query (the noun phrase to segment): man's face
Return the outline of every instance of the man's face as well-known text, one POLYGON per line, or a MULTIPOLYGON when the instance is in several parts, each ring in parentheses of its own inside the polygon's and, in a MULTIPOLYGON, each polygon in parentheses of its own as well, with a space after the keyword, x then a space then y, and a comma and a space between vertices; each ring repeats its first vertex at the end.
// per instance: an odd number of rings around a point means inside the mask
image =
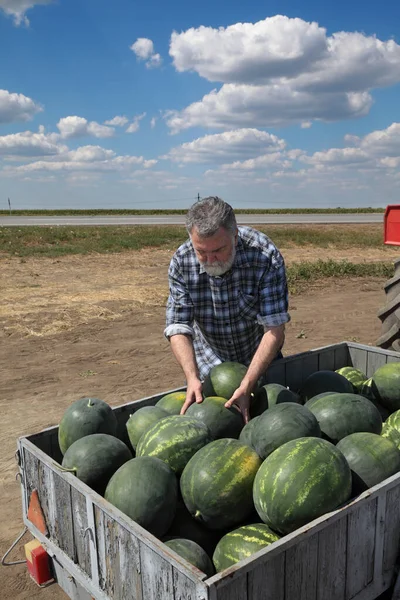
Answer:
POLYGON ((218 231, 213 236, 205 238, 200 236, 194 227, 191 233, 191 238, 198 260, 208 274, 212 276, 220 276, 227 272, 232 266, 235 258, 236 250, 237 233, 233 235, 221 226, 218 231))

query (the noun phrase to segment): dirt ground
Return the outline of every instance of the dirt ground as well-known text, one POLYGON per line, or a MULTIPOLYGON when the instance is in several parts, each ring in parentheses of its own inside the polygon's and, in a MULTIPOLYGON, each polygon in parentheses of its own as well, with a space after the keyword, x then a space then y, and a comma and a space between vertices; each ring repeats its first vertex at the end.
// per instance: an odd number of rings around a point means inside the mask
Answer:
MULTIPOLYGON (((14 478, 17 470, 14 458, 17 437, 57 424, 67 406, 81 396, 92 395, 116 405, 183 385, 183 377, 163 336, 167 282, 167 268, 172 250, 145 250, 111 255, 70 256, 59 259, 0 257, 0 408, 1 412, 0 437, 2 441, 0 460, 0 555, 4 554, 22 528, 20 489, 14 478)), ((345 340, 373 345, 380 332, 380 323, 375 314, 384 301, 382 278, 318 281, 290 299, 291 322, 288 326, 284 353, 289 354, 345 340)), ((30 580, 25 565, 0 568, 0 599, 45 600, 67 598, 56 585, 42 590, 30 580)), ((281 248, 287 263, 318 258, 348 259, 357 262, 366 261, 393 260, 399 256, 394 248, 346 251, 281 248)), ((20 543, 8 560, 23 558, 23 547, 20 543)))

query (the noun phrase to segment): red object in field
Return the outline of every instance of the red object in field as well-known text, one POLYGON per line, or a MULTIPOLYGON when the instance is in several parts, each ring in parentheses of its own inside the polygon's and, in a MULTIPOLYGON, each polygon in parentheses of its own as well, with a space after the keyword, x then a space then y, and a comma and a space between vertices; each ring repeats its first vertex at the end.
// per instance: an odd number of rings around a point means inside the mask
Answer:
POLYGON ((387 245, 391 245, 400 246, 400 205, 388 205, 386 208, 384 218, 384 243, 387 245))
POLYGON ((38 540, 35 539, 25 545, 25 555, 26 555, 28 571, 36 583, 41 586, 53 580, 53 576, 51 572, 50 560, 49 556, 38 540))

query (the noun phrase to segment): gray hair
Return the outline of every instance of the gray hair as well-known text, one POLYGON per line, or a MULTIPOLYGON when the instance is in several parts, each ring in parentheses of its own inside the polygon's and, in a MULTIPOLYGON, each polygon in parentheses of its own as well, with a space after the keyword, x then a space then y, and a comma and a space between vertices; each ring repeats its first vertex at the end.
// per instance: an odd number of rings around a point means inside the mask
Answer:
POLYGON ((237 224, 235 215, 232 207, 220 198, 216 196, 211 196, 202 199, 193 204, 189 210, 186 217, 186 227, 189 235, 194 227, 195 227, 201 237, 210 237, 216 233, 220 227, 223 227, 234 236, 237 230, 237 224))

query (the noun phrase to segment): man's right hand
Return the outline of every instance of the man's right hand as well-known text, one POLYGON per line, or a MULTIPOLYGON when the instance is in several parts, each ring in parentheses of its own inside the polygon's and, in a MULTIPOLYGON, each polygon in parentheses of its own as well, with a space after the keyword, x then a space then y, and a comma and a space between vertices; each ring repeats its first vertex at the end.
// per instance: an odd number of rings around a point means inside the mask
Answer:
POLYGON ((202 384, 199 379, 195 378, 195 379, 188 381, 187 386, 186 399, 184 403, 180 412, 181 415, 184 415, 189 406, 195 402, 200 403, 203 401, 202 390, 202 384))

